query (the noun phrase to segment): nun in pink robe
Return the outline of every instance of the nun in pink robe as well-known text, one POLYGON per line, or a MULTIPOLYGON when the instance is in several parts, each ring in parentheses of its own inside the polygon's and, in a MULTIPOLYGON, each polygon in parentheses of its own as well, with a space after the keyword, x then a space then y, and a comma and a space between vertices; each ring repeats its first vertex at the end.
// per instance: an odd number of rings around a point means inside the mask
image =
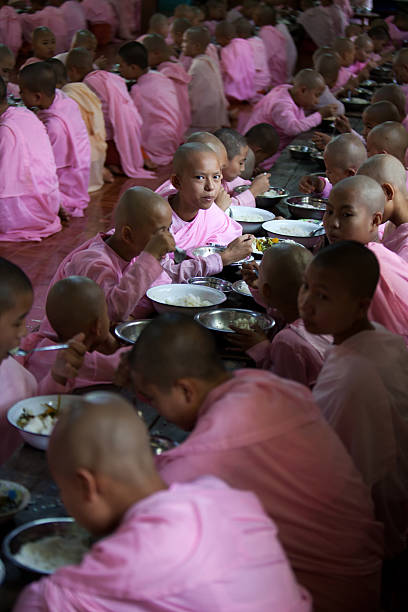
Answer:
POLYGON ((156 458, 156 464, 162 477, 167 483, 188 482, 202 475, 211 474, 225 480, 230 486, 255 493, 278 528, 281 540, 298 580, 312 594, 315 612, 371 612, 378 609, 381 563, 383 548, 382 525, 375 521, 369 492, 340 441, 325 421, 307 388, 264 371, 248 369, 235 371, 230 379, 211 390, 203 402, 195 426, 188 438, 177 447, 156 458))
POLYGON ((280 30, 273 26, 268 25, 260 28, 259 35, 264 42, 267 54, 271 80, 271 87, 287 83, 288 75, 287 40, 285 35, 280 30))
POLYGON ((269 89, 271 81, 271 77, 268 63, 268 59, 265 44, 261 38, 257 36, 252 36, 248 40, 252 47, 255 70, 255 75, 254 80, 256 93, 254 97, 253 101, 258 101, 261 97, 262 93, 266 93, 269 89))
MULTIPOLYGON (((252 193, 248 189, 239 194, 234 193, 235 187, 243 185, 250 185, 251 181, 243 179, 240 177, 237 178, 229 182, 222 180, 221 185, 230 196, 231 198, 231 205, 240 206, 249 206, 256 207, 255 199, 252 193)), ((154 191, 165 198, 176 193, 177 191, 172 184, 169 178, 154 191)))
POLYGON ((9 47, 15 56, 17 56, 22 44, 22 27, 20 15, 11 6, 5 5, 0 8, 0 39, 1 43, 9 47))
POLYGON ((385 233, 382 242, 384 246, 395 253, 404 260, 408 263, 408 223, 403 223, 395 228, 394 230, 388 233, 385 233))
POLYGON ((202 54, 195 57, 188 71, 191 78, 189 86, 189 94, 191 110, 191 132, 200 131, 206 131, 213 132, 222 127, 229 126, 229 121, 227 111, 228 104, 225 97, 223 83, 220 71, 212 58, 206 54, 202 54))
POLYGON ((183 135, 187 131, 191 124, 191 111, 188 86, 191 80, 191 76, 187 72, 181 62, 173 59, 163 62, 155 68, 171 80, 175 88, 179 105, 183 128, 183 135))
POLYGON ((240 612, 263 612, 275 610, 282 612, 312 612, 312 603, 309 594, 297 584, 284 552, 279 542, 275 525, 265 514, 259 502, 251 492, 233 490, 217 478, 207 476, 185 484, 175 484, 164 490, 154 493, 131 506, 113 533, 97 542, 79 565, 66 566, 50 576, 28 586, 18 600, 13 612, 63 612, 95 612, 99 610, 114 612, 158 611, 163 612, 208 612, 216 610, 230 612, 237 609, 237 600, 240 612))
POLYGON ((23 29, 23 36, 25 41, 31 43, 32 33, 37 27, 44 26, 49 28, 55 36, 56 42, 56 53, 61 53, 67 50, 70 46, 71 40, 68 40, 67 33, 67 26, 61 9, 53 6, 47 6, 43 9, 33 13, 22 13, 21 17, 23 29))
POLYGON ((399 29, 394 23, 394 15, 389 15, 385 20, 388 25, 389 32, 392 42, 398 46, 401 46, 404 41, 408 39, 408 32, 399 29))
POLYGON ((337 433, 352 457, 365 482, 372 490, 378 518, 385 521, 386 553, 392 557, 405 549, 405 534, 408 524, 406 509, 408 502, 408 353, 402 338, 391 333, 380 325, 375 324, 375 329, 360 332, 350 337, 339 345, 335 345, 329 350, 313 394, 325 418, 337 433))
POLYGON ((82 0, 82 7, 87 21, 92 25, 108 24, 111 28, 111 37, 115 35, 118 25, 118 23, 115 12, 111 4, 108 0, 82 0))
POLYGON ((338 77, 336 83, 332 89, 332 93, 335 95, 341 90, 354 75, 350 69, 350 67, 347 68, 343 66, 340 66, 338 77))
POLYGON ((241 38, 233 38, 229 44, 221 48, 220 58, 221 72, 224 84, 224 92, 227 97, 237 101, 249 101, 254 98, 256 93, 255 80, 255 66, 253 50, 251 44, 248 40, 241 38))
POLYGON ((69 47, 74 36, 77 31, 86 29, 87 27, 86 18, 82 4, 76 0, 67 0, 61 5, 60 10, 65 20, 68 46, 63 50, 66 51, 69 47))
POLYGON ((287 69, 288 81, 290 81, 292 76, 294 73, 297 62, 298 57, 297 48, 295 43, 292 37, 286 24, 282 23, 278 23, 275 27, 285 36, 286 40, 287 69))
POLYGON ((20 241, 33 240, 38 241, 61 230, 61 225, 58 213, 61 203, 56 166, 53 153, 47 133, 41 121, 28 109, 20 107, 8 107, 0 116, 0 241, 20 241), (11 162, 17 160, 16 164, 11 162))
POLYGON ((62 204, 69 214, 75 217, 81 217, 90 200, 88 190, 91 162, 91 149, 87 130, 77 103, 57 88, 53 102, 49 109, 38 110, 38 116, 44 123, 53 149, 56 165, 62 204))
POLYGON ((119 153, 122 169, 127 176, 133 178, 153 178, 153 174, 143 169, 144 162, 141 147, 141 131, 142 121, 140 115, 129 94, 124 80, 118 75, 102 70, 96 70, 87 74, 82 81, 92 89, 100 99, 105 122, 106 136, 107 141, 113 140, 119 153))
POLYGON ((149 69, 146 73, 139 77, 136 84, 132 87, 130 95, 142 119, 141 134, 141 142, 143 149, 151 161, 159 166, 164 166, 170 164, 179 145, 183 142, 184 126, 175 87, 173 81, 160 72, 149 69))

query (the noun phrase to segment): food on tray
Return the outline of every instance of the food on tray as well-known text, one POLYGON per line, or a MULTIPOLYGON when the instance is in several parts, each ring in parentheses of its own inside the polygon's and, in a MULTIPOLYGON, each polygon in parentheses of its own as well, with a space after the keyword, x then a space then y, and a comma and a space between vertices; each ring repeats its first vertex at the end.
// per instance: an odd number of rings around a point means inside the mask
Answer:
POLYGON ((238 328, 244 330, 253 330, 256 325, 256 319, 253 317, 249 318, 245 317, 237 317, 231 324, 234 328, 238 328))
POLYGON ((270 189, 263 194, 262 193, 262 197, 272 198, 280 196, 280 194, 278 190, 272 189, 270 189))
POLYGON ((187 307, 205 307, 213 305, 209 300, 203 299, 193 294, 187 294, 180 297, 176 297, 172 298, 172 297, 165 298, 164 303, 168 305, 187 307))
POLYGON ((33 414, 30 410, 24 409, 17 421, 17 425, 27 432, 37 434, 50 435, 57 421, 59 414, 61 398, 59 395, 58 398, 57 407, 46 403, 42 404, 44 411, 38 414, 33 414))
POLYGON ((53 572, 63 566, 80 563, 83 557, 89 548, 89 535, 85 533, 71 533, 64 536, 55 535, 42 538, 41 539, 23 544, 15 557, 17 561, 38 571, 43 572, 53 572))
POLYGON ((264 221, 264 218, 260 215, 258 215, 254 214, 254 215, 242 213, 238 211, 239 212, 234 212, 233 215, 234 220, 242 222, 256 223, 260 223, 264 221))
POLYGON ((264 252, 270 247, 280 242, 278 238, 264 237, 260 238, 256 238, 254 242, 255 249, 260 252, 264 252))

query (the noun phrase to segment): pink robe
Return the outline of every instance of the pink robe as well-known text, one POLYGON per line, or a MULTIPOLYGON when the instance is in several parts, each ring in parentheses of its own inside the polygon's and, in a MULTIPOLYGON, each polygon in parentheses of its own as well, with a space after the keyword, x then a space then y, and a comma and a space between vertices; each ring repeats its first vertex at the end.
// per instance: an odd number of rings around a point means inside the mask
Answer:
POLYGON ((315 112, 306 116, 303 109, 297 106, 290 94, 291 85, 281 85, 273 89, 256 104, 251 116, 242 133, 246 133, 253 126, 263 122, 271 124, 277 130, 280 140, 278 152, 282 151, 296 136, 315 127, 321 123, 321 113, 315 112))
POLYGON ((258 367, 269 370, 281 377, 293 380, 312 388, 316 382, 318 376, 323 364, 325 354, 331 343, 332 339, 328 336, 322 336, 309 333, 305 328, 302 319, 287 325, 273 337, 272 341, 265 340, 247 350, 248 355, 253 359, 258 367))
POLYGON ((191 81, 189 85, 189 93, 192 119, 191 120, 191 132, 198 131, 208 131, 213 132, 222 127, 230 125, 227 112, 227 102, 225 97, 222 79, 216 64, 207 54, 202 54, 194 58, 189 70, 191 81))
POLYGON ((390 36, 393 43, 399 46, 403 43, 403 41, 408 39, 408 32, 400 30, 394 23, 393 18, 394 20, 394 15, 391 15, 384 20, 387 22, 390 36))
POLYGON ((368 62, 368 60, 364 62, 359 61, 355 61, 352 65, 349 66, 348 70, 350 70, 354 76, 358 76, 361 71, 365 68, 368 62))
POLYGON ((408 499, 408 354, 402 339, 377 324, 374 331, 363 331, 352 336, 339 345, 333 346, 328 353, 313 394, 325 417, 337 433, 350 453, 366 484, 373 489, 373 495, 377 508, 377 516, 385 521, 387 554, 397 554, 404 546, 404 532, 408 527, 406 510, 408 499))
POLYGON ((254 101, 258 101, 261 97, 261 92, 266 93, 269 89, 271 78, 268 62, 268 58, 265 45, 261 37, 255 36, 248 39, 252 47, 255 69, 255 77, 254 79, 256 95, 254 97, 254 101))
POLYGON ((321 6, 314 6, 299 14, 297 20, 317 47, 326 46, 330 46, 335 38, 335 34, 332 19, 330 13, 321 6))
MULTIPOLYGON (((212 58, 220 72, 220 64, 218 52, 218 47, 213 43, 208 43, 205 54, 212 58)), ((191 65, 193 61, 193 58, 189 56, 185 56, 182 52, 179 57, 179 60, 182 64, 187 72, 188 72, 191 65)))
POLYGON ((25 67, 35 63, 38 63, 44 61, 34 56, 33 56, 29 58, 20 66, 19 71, 23 70, 25 67))
POLYGON ((367 245, 374 253, 379 261, 380 269, 380 277, 377 288, 370 306, 369 315, 370 320, 375 321, 385 327, 390 331, 403 337, 408 346, 408 270, 406 261, 391 251, 381 243, 376 242, 372 242, 367 245))
POLYGON ((110 24, 112 36, 114 36, 117 30, 118 24, 114 9, 108 0, 82 0, 82 6, 86 19, 91 25, 98 24, 110 24))
POLYGON ((238 101, 249 101, 253 99, 256 93, 255 80, 255 66, 253 50, 251 43, 247 40, 240 38, 234 38, 229 44, 222 48, 220 56, 221 71, 224 84, 224 91, 226 96, 238 101))
POLYGON ((284 23, 278 23, 275 27, 285 36, 286 40, 287 69, 288 82, 291 82, 292 74, 293 76, 296 66, 298 57, 297 48, 295 43, 292 37, 286 24, 284 23))
POLYGON ((284 552, 279 542, 275 525, 265 514, 259 502, 252 493, 232 489, 216 478, 208 476, 187 484, 174 484, 168 489, 158 491, 131 506, 124 515, 120 524, 113 533, 97 542, 79 565, 62 568, 53 575, 28 586, 20 597, 13 612, 57 612, 94 612, 101 609, 107 612, 178 611, 192 612, 229 611, 237 610, 238 599, 240 612, 263 612, 274 610, 281 612, 311 612, 312 606, 309 595, 297 584, 284 552))
POLYGON ((175 86, 171 80, 159 71, 150 70, 139 78, 131 90, 131 97, 142 119, 141 136, 141 145, 151 161, 160 166, 164 166, 170 164, 178 147, 183 141, 184 127, 175 86))
POLYGON ((287 40, 285 35, 279 30, 272 26, 263 26, 259 31, 259 35, 264 42, 267 54, 271 80, 270 85, 272 87, 286 83, 288 76, 287 40))
POLYGON ((308 388, 260 370, 237 370, 230 379, 211 390, 202 403, 194 430, 181 445, 155 459, 160 472, 166 483, 186 482, 205 474, 211 474, 224 480, 233 487, 254 492, 278 527, 281 540, 299 581, 312 593, 315 611, 345 612, 371 612, 377 609, 379 581, 383 541, 381 524, 375 522, 369 493, 340 441, 322 417, 308 388))
POLYGON ((338 114, 343 115, 345 114, 345 108, 343 103, 337 98, 334 95, 327 85, 326 85, 325 89, 319 99, 317 107, 320 108, 327 105, 331 104, 335 104, 337 107, 338 114))
POLYGON ((87 29, 86 19, 82 3, 81 3, 76 0, 67 0, 61 5, 60 9, 66 24, 67 48, 69 48, 76 31, 87 29))
POLYGON ((141 133, 142 119, 129 94, 124 80, 118 75, 102 70, 95 70, 87 75, 83 80, 97 95, 101 101, 103 114, 105 119, 106 139, 114 141, 119 154, 122 168, 126 175, 132 178, 153 178, 153 174, 142 169, 144 162, 141 147, 141 133))
POLYGON ((408 223, 404 223, 399 226, 395 228, 396 229, 383 237, 382 244, 390 250, 396 253, 400 257, 408 263, 408 223))
POLYGON ((337 94, 346 85, 350 78, 354 76, 349 67, 347 68, 341 65, 336 83, 332 89, 333 90, 331 90, 333 94, 337 94))
POLYGON ((183 134, 187 131, 191 124, 191 111, 188 86, 191 80, 191 76, 187 72, 181 62, 173 60, 162 62, 156 69, 167 77, 172 81, 176 91, 180 112, 181 114, 183 134))
POLYGON ((113 8, 118 26, 118 37, 124 40, 128 40, 132 38, 132 33, 136 31, 136 23, 135 19, 136 15, 134 4, 134 0, 109 0, 109 2, 113 8))
POLYGON ((43 122, 47 130, 54 153, 61 196, 63 206, 71 216, 81 217, 90 200, 88 193, 91 161, 91 151, 88 133, 77 103, 57 88, 53 104, 47 109, 38 111, 38 116, 43 122))
POLYGON ((242 178, 239 176, 233 180, 228 182, 223 180, 222 185, 225 190, 231 197, 231 204, 241 206, 256 207, 256 202, 255 197, 249 189, 242 192, 238 194, 234 191, 236 187, 246 185, 251 185, 251 181, 242 178))
POLYGON ((52 149, 45 128, 33 112, 21 107, 8 107, 6 111, 0 115, 0 241, 11 241, 40 240, 61 230, 61 225, 58 213, 61 201, 58 184, 57 172, 52 149), (19 160, 15 163, 10 163, 10 160, 19 160))
POLYGON ((51 6, 47 6, 43 9, 33 13, 22 13, 21 17, 23 29, 23 36, 26 41, 31 43, 32 33, 35 28, 42 26, 48 27, 53 33, 56 39, 56 53, 60 53, 66 51, 69 47, 71 42, 67 37, 67 27, 61 8, 51 6))
POLYGON ((20 15, 11 7, 6 5, 0 8, 0 39, 1 43, 9 47, 16 57, 17 56, 22 43, 22 27, 20 15))

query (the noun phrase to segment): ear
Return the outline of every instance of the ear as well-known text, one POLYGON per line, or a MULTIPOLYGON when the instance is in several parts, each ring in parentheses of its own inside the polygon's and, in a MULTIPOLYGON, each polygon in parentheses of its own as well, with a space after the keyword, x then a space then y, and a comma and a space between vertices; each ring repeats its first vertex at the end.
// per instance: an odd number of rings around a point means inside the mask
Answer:
POLYGON ((189 405, 194 402, 196 395, 196 387, 193 380, 189 378, 181 378, 175 382, 174 386, 181 394, 184 400, 185 404, 189 405))
POLYGON ((126 225, 122 227, 121 232, 121 237, 124 242, 128 244, 133 242, 132 238, 133 238, 132 228, 126 225))
POLYGON ((84 468, 78 468, 76 471, 75 476, 81 498, 84 502, 91 503, 94 501, 98 494, 97 485, 96 480, 94 476, 91 472, 84 468))
POLYGON ((392 185, 388 183, 383 183, 382 186, 382 188, 386 197, 387 201, 390 201, 394 199, 395 191, 392 185))
POLYGON ((355 176, 357 174, 357 170, 354 168, 347 168, 346 171, 346 176, 348 177, 355 176))
POLYGON ((382 224, 383 213, 379 212, 374 213, 372 218, 372 222, 373 226, 377 227, 382 224))
POLYGON ((178 190, 180 189, 181 185, 180 179, 179 178, 176 174, 172 174, 170 178, 170 181, 174 188, 175 188, 178 190))

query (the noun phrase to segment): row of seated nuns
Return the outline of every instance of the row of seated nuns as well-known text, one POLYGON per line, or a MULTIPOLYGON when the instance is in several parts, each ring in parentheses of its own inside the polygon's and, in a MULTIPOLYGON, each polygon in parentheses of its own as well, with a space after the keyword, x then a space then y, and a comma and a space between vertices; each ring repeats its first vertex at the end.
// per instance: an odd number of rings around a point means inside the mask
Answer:
POLYGON ((15 248, 37 240, 39 253, 55 233, 62 241, 70 223, 86 223, 91 195, 124 176, 138 180, 138 186, 121 191, 109 232, 92 235, 60 261, 49 261, 50 284, 38 329, 27 336, 25 323, 36 291, 24 270, 8 259, 0 257, 0 461, 4 464, 20 444, 19 434, 7 423, 7 410, 20 399, 116 381, 140 395, 168 421, 190 433, 183 443, 153 459, 145 426, 128 401, 115 394, 84 394, 59 420, 50 439, 48 462, 68 513, 99 538, 80 565, 65 567, 22 590, 15 612, 133 611, 250 612, 397 612, 407 610, 408 446, 408 203, 406 160, 408 144, 408 50, 401 45, 408 36, 408 15, 402 11, 362 25, 354 20, 354 10, 369 3, 329 0, 280 3, 245 0, 239 7, 220 0, 194 5, 177 5, 173 15, 153 14, 147 32, 140 32, 140 3, 136 0, 32 0, 30 4, 0 0, 0 241, 15 248), (227 213, 230 205, 255 206, 255 198, 269 189, 269 171, 285 147, 299 134, 318 127, 322 118, 335 116, 339 135, 332 138, 316 130, 314 140, 323 151, 327 177, 304 176, 298 189, 329 198, 323 221, 328 242, 314 254, 296 244, 282 243, 267 249, 260 264, 245 264, 242 272, 254 299, 279 322, 272 340, 259 329, 237 331, 233 342, 251 357, 256 367, 229 372, 220 357, 210 333, 190 318, 172 313, 153 318, 131 350, 120 347, 110 330, 119 322, 152 317, 153 307, 145 292, 154 285, 186 282, 192 276, 217 276, 226 265, 250 255, 253 241, 227 213), (364 133, 353 132, 340 99, 368 77, 370 69, 392 60, 396 82, 379 88, 363 114, 364 133), (213 242, 226 246, 224 252, 174 263, 175 247, 186 250, 213 242), (70 345, 66 351, 10 356, 11 349, 43 347, 63 341, 70 345), (160 172, 166 179, 155 192, 143 185, 160 172), (296 24, 296 44, 286 24, 296 24), (250 187, 238 195, 234 190, 242 184, 250 187))

